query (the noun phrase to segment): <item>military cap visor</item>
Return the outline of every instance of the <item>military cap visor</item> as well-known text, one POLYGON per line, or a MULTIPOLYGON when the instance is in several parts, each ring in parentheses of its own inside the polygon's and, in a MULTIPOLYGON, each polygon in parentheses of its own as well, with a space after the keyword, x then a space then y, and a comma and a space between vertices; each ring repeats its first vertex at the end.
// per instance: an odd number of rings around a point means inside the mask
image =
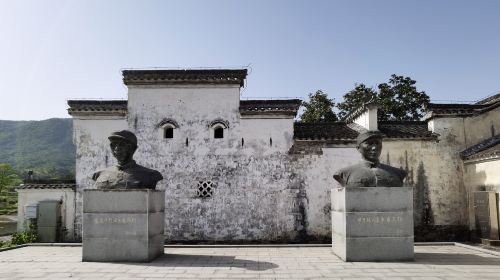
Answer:
POLYGON ((131 132, 127 130, 123 130, 121 131, 117 131, 112 133, 108 138, 110 141, 115 140, 123 140, 136 146, 137 146, 137 139, 134 133, 131 132))
POLYGON ((367 132, 360 133, 357 138, 357 144, 358 146, 362 143, 369 139, 375 138, 382 139, 382 133, 378 131, 365 131, 367 132))

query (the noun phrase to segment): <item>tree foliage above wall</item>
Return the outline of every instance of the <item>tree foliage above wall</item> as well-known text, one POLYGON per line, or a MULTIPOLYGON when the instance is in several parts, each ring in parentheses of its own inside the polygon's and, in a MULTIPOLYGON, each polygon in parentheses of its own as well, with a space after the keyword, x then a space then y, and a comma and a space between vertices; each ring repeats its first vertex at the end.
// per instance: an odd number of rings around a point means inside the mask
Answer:
POLYGON ((338 120, 337 115, 333 111, 335 104, 334 100, 328 98, 327 94, 320 90, 319 90, 314 93, 309 93, 309 101, 303 101, 302 106, 306 109, 301 116, 301 121, 309 123, 316 122, 333 122, 338 120))
POLYGON ((387 83, 382 83, 377 86, 378 90, 368 87, 362 83, 355 85, 355 88, 344 94, 343 101, 337 104, 338 113, 336 115, 333 111, 335 104, 326 94, 319 90, 314 94, 310 93, 308 102, 304 101, 303 106, 305 110, 301 117, 301 122, 314 122, 337 121, 337 116, 341 119, 345 117, 348 113, 370 101, 376 101, 379 105, 378 116, 379 120, 419 120, 423 117, 425 109, 430 101, 429 96, 423 91, 418 91, 416 87, 416 81, 408 77, 393 74, 387 83))

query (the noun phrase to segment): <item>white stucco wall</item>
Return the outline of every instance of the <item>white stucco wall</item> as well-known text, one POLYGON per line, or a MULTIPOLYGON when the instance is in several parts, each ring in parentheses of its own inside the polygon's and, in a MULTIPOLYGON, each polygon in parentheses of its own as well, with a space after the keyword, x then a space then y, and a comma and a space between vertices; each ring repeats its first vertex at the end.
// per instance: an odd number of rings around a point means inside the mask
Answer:
POLYGON ((408 173, 405 183, 415 188, 414 197, 414 202, 415 224, 428 223, 434 225, 465 225, 467 222, 466 201, 465 197, 466 193, 462 178, 462 172, 461 161, 459 157, 457 149, 447 141, 456 141, 455 137, 447 136, 439 137, 439 142, 433 141, 418 141, 398 140, 384 141, 381 157, 381 162, 406 170, 408 173), (426 217, 424 212, 425 203, 430 203, 430 217, 426 217))
POLYGON ((292 156, 294 164, 293 165, 295 171, 301 179, 303 186, 306 204, 305 214, 307 234, 312 236, 325 237, 323 238, 331 237, 331 215, 330 217, 331 203, 330 192, 333 187, 341 187, 333 178, 333 175, 340 169, 356 163, 362 158, 354 147, 342 145, 338 145, 325 148, 322 148, 322 155, 316 155, 312 154, 304 155, 292 156))
POLYGON ((467 188, 467 196, 469 204, 468 210, 469 212, 469 221, 470 229, 475 229, 475 220, 473 204, 473 192, 482 190, 493 191, 500 193, 500 159, 493 159, 495 160, 477 161, 466 162, 464 165, 464 182, 467 188))
POLYGON ((378 130, 378 126, 377 109, 376 107, 370 106, 371 107, 364 111, 361 115, 356 118, 355 118, 353 122, 363 127, 368 130, 378 130))
POLYGON ((476 116, 465 118, 464 122, 466 134, 466 144, 468 147, 476 144, 484 140, 500 133, 500 107, 487 112, 481 114, 476 116))
POLYGON ((83 117, 73 116, 73 126, 74 132, 73 137, 73 141, 76 147, 76 164, 75 166, 76 174, 75 178, 77 187, 76 194, 75 234, 78 241, 81 237, 82 194, 83 189, 88 188, 93 188, 94 184, 92 177, 93 173, 97 171, 116 164, 116 162, 109 148, 109 140, 106 138, 114 131, 127 129, 127 123, 125 117, 107 117, 103 116, 89 117, 83 117))
MULTIPOLYGON (((77 162, 76 233, 80 232, 81 190, 94 184, 89 177, 96 171, 114 164, 107 138, 113 130, 128 129, 136 133, 139 141, 135 159, 139 164, 160 171, 164 178, 157 187, 166 191, 166 240, 202 241, 286 241, 328 238, 331 232, 330 209, 330 189, 337 184, 332 177, 336 170, 355 163, 361 158, 353 145, 325 145, 318 141, 293 141, 293 119, 285 116, 269 115, 239 116, 239 86, 200 86, 129 86, 128 118, 75 118, 74 122, 77 162), (212 198, 200 198, 195 195, 198 181, 213 181, 217 186, 212 198), (164 139, 160 125, 165 119, 177 123, 173 139, 164 139), (227 125, 223 139, 214 139, 210 123, 219 119, 227 125), (305 153, 290 153, 291 148, 299 142, 305 147, 305 153)), ((380 161, 407 170, 409 174, 406 184, 415 187, 416 226, 426 217, 432 225, 465 225, 468 220, 466 192, 462 178, 463 169, 458 153, 465 148, 466 139, 463 118, 432 119, 429 125, 439 135, 439 141, 401 139, 385 141, 380 161), (430 204, 430 211, 424 213, 424 203, 430 204)))
POLYGON ((166 189, 166 240, 234 240, 270 240, 293 239, 297 233, 298 202, 299 185, 291 167, 287 153, 292 144, 293 130, 293 119, 289 117, 284 118, 264 116, 260 120, 254 116, 240 119, 239 108, 239 86, 209 86, 157 87, 129 87, 128 118, 130 129, 135 132, 139 140, 139 146, 136 157, 138 163, 161 172, 165 178, 159 184, 159 189, 166 189), (216 182, 216 189, 212 198, 200 198, 196 196, 196 188, 198 181, 209 181, 216 182), (180 126, 174 129, 174 139, 163 139, 157 125, 164 119, 172 119, 180 126), (214 139, 210 123, 219 119, 228 124, 223 139, 214 139))
POLYGON ((75 233, 74 229, 75 215, 75 191, 71 189, 18 189, 18 219, 17 230, 22 231, 27 230, 25 215, 25 206, 30 205, 36 205, 41 201, 53 200, 62 201, 61 208, 61 221, 64 228, 65 235, 63 241, 68 242, 75 241, 75 233))

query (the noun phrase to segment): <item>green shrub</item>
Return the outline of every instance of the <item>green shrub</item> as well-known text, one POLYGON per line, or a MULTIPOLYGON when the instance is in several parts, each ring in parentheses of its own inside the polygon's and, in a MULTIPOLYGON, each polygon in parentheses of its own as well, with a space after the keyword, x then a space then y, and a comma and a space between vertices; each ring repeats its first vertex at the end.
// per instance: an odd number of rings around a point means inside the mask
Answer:
POLYGON ((33 223, 29 225, 29 230, 12 234, 12 238, 10 243, 14 246, 15 245, 19 245, 28 243, 32 243, 36 241, 38 237, 37 233, 36 224, 33 223))

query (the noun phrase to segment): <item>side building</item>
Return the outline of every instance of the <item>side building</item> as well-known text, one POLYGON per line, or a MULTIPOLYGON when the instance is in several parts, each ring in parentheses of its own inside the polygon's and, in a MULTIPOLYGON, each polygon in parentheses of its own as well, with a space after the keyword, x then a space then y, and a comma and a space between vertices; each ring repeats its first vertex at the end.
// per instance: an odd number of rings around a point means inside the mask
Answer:
POLYGON ((301 101, 297 99, 279 100, 240 100, 240 90, 244 85, 247 74, 246 69, 230 70, 212 70, 127 70, 123 72, 123 80, 128 89, 128 100, 70 100, 68 112, 73 117, 74 141, 76 148, 76 185, 74 239, 81 240, 82 190, 95 187, 91 179, 93 172, 115 164, 107 137, 113 131, 127 129, 133 131, 138 137, 139 145, 135 158, 138 163, 161 172, 164 178, 157 187, 166 191, 165 231, 167 242, 328 242, 331 236, 330 207, 330 189, 338 184, 331 178, 337 170, 358 161, 360 157, 355 147, 355 139, 359 132, 368 129, 379 129, 385 136, 381 161, 405 169, 410 173, 405 183, 415 188, 415 220, 417 240, 453 240, 466 238, 470 229, 469 193, 472 188, 464 182, 464 175, 469 169, 462 159, 466 144, 461 142, 462 132, 445 118, 438 117, 431 105, 427 120, 419 122, 378 122, 376 104, 367 104, 348 115, 344 122, 321 124, 294 123, 301 101))

